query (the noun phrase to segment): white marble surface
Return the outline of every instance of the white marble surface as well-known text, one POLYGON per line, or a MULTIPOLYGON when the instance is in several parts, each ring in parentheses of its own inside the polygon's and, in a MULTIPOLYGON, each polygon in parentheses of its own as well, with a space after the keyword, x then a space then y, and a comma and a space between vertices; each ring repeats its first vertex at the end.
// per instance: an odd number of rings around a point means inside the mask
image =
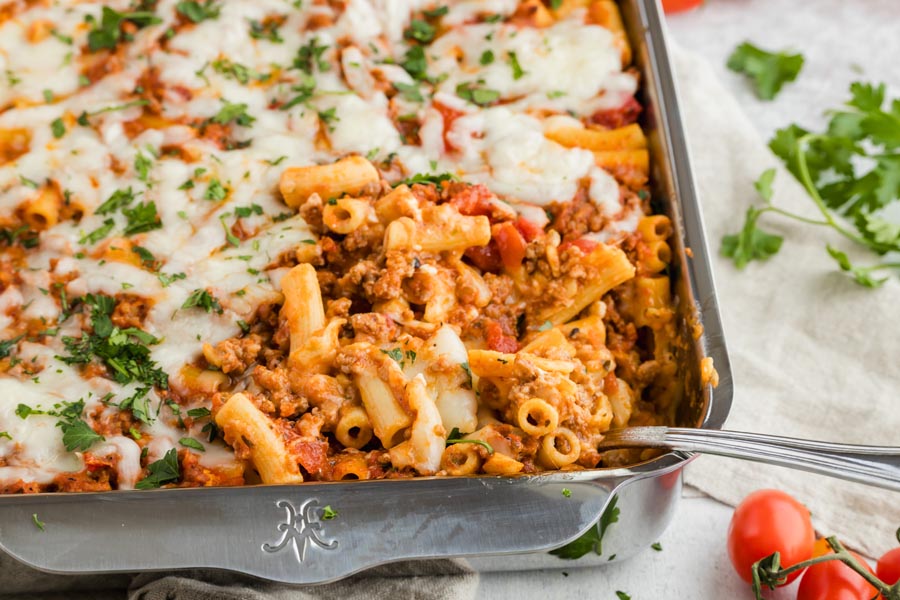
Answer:
MULTIPOLYGON (((900 2, 896 0, 868 0, 850 3, 843 0, 709 0, 699 10, 668 17, 670 39, 709 58, 721 80, 731 90, 758 129, 762 140, 768 140, 776 129, 795 122, 807 127, 821 126, 824 112, 846 100, 849 83, 859 80, 887 83, 896 93, 900 88, 900 41, 900 2), (774 101, 764 102, 757 99, 745 78, 726 69, 725 62, 734 48, 745 40, 769 50, 789 49, 803 53, 806 61, 798 81, 786 85, 774 101)), ((616 600, 616 591, 625 591, 635 600, 654 598, 747 599, 754 597, 747 586, 732 572, 724 546, 732 508, 708 498, 687 496, 681 504, 673 524, 661 540, 663 552, 648 551, 628 561, 602 569, 581 569, 482 576, 479 597, 516 600, 573 597, 616 600)), ((794 597, 790 588, 770 597, 784 599, 794 597)))

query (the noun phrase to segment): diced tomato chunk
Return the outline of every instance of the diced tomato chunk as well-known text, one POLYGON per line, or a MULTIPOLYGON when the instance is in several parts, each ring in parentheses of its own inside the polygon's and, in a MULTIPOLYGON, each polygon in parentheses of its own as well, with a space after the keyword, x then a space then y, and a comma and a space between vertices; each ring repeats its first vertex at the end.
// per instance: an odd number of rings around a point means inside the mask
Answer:
POLYGON ((494 196, 487 187, 481 184, 466 186, 457 185, 453 187, 453 194, 449 201, 461 214, 471 216, 487 216, 491 214, 491 203, 494 196))
POLYGON ((641 112, 642 108, 639 102, 632 96, 627 99, 621 106, 613 109, 602 110, 597 112, 592 115, 591 120, 595 123, 613 129, 620 128, 636 122, 641 112))
POLYGON ((530 242, 537 238, 543 233, 543 229, 531 221, 527 220, 520 216, 515 223, 516 228, 524 238, 526 242, 530 242))
POLYGON ((501 257, 496 241, 492 240, 486 246, 476 247, 470 247, 465 251, 464 255, 471 260, 473 264, 483 272, 498 272, 502 269, 503 265, 501 257))
POLYGON ((509 353, 514 353, 518 351, 518 343, 515 338, 504 333, 503 329, 500 324, 495 321, 491 321, 486 328, 486 342, 488 349, 500 352, 509 353))
POLYGON ((565 242, 560 245, 559 250, 562 251, 569 247, 573 246, 577 247, 585 254, 591 253, 599 244, 599 242, 591 239, 582 237, 572 241, 565 242))
POLYGON ((527 245, 525 239, 513 223, 509 222, 505 222, 492 226, 492 239, 496 241, 500 254, 503 266, 508 269, 514 269, 520 266, 525 257, 527 245))

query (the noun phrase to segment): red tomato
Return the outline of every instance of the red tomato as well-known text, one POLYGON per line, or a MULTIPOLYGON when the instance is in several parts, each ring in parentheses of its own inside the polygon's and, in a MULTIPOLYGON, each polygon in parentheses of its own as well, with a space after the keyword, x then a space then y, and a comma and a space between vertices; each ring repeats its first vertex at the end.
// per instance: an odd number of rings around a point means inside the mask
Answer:
POLYGON ((464 255, 471 260, 471 262, 483 272, 491 272, 495 273, 500 271, 503 265, 500 253, 494 240, 491 240, 488 245, 479 247, 475 246, 469 248, 465 251, 464 255))
POLYGON ((495 196, 487 187, 481 184, 477 184, 460 189, 456 189, 449 201, 462 215, 477 216, 487 216, 491 214, 492 208, 492 200, 495 196))
POLYGON ((490 321, 486 328, 486 342, 488 349, 500 352, 509 353, 514 353, 518 351, 518 344, 515 338, 505 334, 500 324, 494 321, 490 321))
POLYGON ((525 257, 527 245, 523 237, 513 223, 509 222, 493 225, 492 238, 496 241, 504 267, 511 270, 520 266, 525 257))
POLYGON ((515 222, 515 226, 525 239, 527 242, 531 242, 542 234, 543 234, 543 229, 531 221, 527 220, 520 216, 515 222))
POLYGON ((900 547, 889 551, 882 556, 877 563, 876 572, 878 578, 888 585, 893 585, 900 580, 900 547))
POLYGON ((662 3, 665 13, 674 13, 689 10, 700 6, 703 2, 703 0, 662 0, 662 3))
POLYGON ((641 112, 642 108, 641 104, 632 96, 627 99, 620 107, 616 108, 598 111, 591 116, 591 120, 595 123, 611 129, 620 128, 636 122, 641 112))
MULTIPOLYGON (((808 509, 788 494, 778 490, 760 490, 747 496, 735 510, 729 527, 727 547, 733 566, 742 579, 751 583, 751 569, 754 562, 780 551, 782 568, 810 559, 816 539, 808 509)), ((791 574, 788 581, 795 579, 800 573, 791 574)))
MULTIPOLYGON (((806 569, 798 587, 797 600, 869 600, 878 597, 878 591, 861 576, 841 561, 834 560, 817 564, 806 569)), ((857 560, 871 572, 871 569, 864 559, 856 553, 852 553, 857 560)))
POLYGON ((571 246, 577 247, 585 254, 589 254, 600 244, 597 241, 586 238, 579 238, 570 242, 563 242, 559 247, 560 252, 571 246))

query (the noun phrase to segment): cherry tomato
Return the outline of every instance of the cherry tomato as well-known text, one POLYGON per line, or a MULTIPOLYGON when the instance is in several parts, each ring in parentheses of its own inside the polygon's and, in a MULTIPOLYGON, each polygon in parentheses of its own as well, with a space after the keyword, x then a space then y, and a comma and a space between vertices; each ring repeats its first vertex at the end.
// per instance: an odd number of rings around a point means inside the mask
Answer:
MULTIPOLYGON (((797 600, 870 600, 878 596, 878 591, 861 576, 841 561, 834 560, 817 564, 806 569, 798 587, 797 600)), ((862 557, 855 553, 851 552, 855 558, 871 572, 871 568, 862 557)), ((825 553, 831 553, 829 546, 825 553)))
MULTIPOLYGON (((780 552, 782 569, 806 560, 812 556, 815 539, 815 535, 808 510, 790 495, 778 490, 761 490, 748 495, 735 510, 728 532, 728 552, 736 572, 747 582, 751 582, 752 564, 776 552, 780 552)), ((789 582, 799 576, 798 572, 788 577, 789 582)))
POLYGON ((884 554, 878 561, 876 571, 878 578, 888 585, 893 585, 900 580, 900 548, 896 548, 884 554))
POLYGON ((700 6, 703 2, 703 0, 662 0, 662 3, 665 13, 674 13, 689 10, 700 6))

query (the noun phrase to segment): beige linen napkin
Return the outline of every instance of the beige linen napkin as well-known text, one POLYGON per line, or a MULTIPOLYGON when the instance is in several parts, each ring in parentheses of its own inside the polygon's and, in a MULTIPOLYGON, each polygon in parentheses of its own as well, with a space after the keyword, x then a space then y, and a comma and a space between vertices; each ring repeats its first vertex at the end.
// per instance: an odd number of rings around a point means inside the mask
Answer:
MULTIPOLYGON (((718 294, 735 381, 734 405, 726 428, 840 442, 900 446, 900 283, 895 275, 879 290, 867 290, 838 273, 824 248, 826 240, 867 264, 873 256, 850 252, 852 246, 830 230, 763 217, 762 227, 786 238, 780 252, 765 263, 751 263, 741 272, 718 254, 722 235, 739 231, 747 206, 757 198, 752 184, 763 170, 778 165, 773 203, 815 217, 815 208, 801 187, 769 151, 733 97, 724 89, 705 60, 688 52, 674 50, 679 89, 714 267, 718 294)), ((687 482, 713 497, 733 505, 753 490, 770 487, 789 491, 810 508, 816 528, 824 534, 836 534, 847 543, 873 556, 896 544, 894 533, 900 523, 900 494, 805 473, 723 458, 701 457, 687 469, 687 482)))

